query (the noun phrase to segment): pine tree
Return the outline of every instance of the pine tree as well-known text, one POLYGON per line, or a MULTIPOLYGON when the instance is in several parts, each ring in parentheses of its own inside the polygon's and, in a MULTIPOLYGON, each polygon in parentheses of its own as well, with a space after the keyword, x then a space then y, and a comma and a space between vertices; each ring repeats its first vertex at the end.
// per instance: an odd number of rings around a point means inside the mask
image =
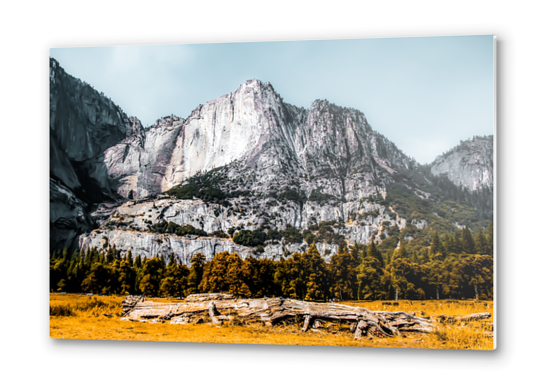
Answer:
POLYGON ((434 232, 432 238, 431 246, 430 250, 433 255, 438 255, 436 254, 442 253, 442 247, 439 236, 438 235, 436 232, 434 232))
POLYGON ((127 259, 120 262, 118 277, 119 293, 123 295, 127 295, 131 293, 135 293, 136 277, 136 272, 134 268, 127 259))
POLYGON ((129 264, 129 265, 133 267, 134 266, 134 262, 133 257, 131 250, 129 250, 126 254, 125 259, 129 264))
POLYGON ((113 245, 113 254, 114 260, 119 260, 120 262, 120 251, 119 253, 116 249, 116 247, 117 246, 113 245))
POLYGON ((442 297, 455 298, 460 298, 461 286, 463 282, 463 276, 461 273, 460 266, 459 262, 457 258, 452 258, 444 260, 440 267, 440 271, 442 292, 442 297))
POLYGON ((306 294, 306 280, 305 273, 307 268, 303 265, 306 261, 299 252, 295 252, 291 257, 285 259, 282 256, 277 264, 274 277, 275 283, 279 288, 281 296, 297 299, 303 299, 306 294))
POLYGON ((376 248, 373 241, 369 246, 361 264, 359 268, 359 272, 357 277, 358 283, 358 300, 377 300, 383 297, 382 284, 383 270, 381 261, 379 260, 377 252, 375 252, 376 248))
MULTIPOLYGON (((203 268, 203 275, 200 283, 198 287, 199 292, 217 293, 218 292, 228 292, 229 288, 227 279, 228 269, 228 260, 229 252, 226 251, 215 254, 212 260, 206 263, 203 268)), ((192 274, 192 270, 188 280, 190 284, 190 277, 192 274)))
POLYGON ((466 294, 467 297, 471 297, 476 299, 489 300, 493 299, 493 257, 490 255, 467 255, 462 261, 461 270, 461 274, 465 277, 467 285, 471 288, 471 291, 466 294))
POLYGON ((393 250, 388 250, 388 252, 386 254, 386 263, 382 266, 384 267, 390 264, 391 263, 393 258, 394 252, 393 250))
POLYGON ((186 295, 194 294, 200 292, 199 287, 201 283, 203 276, 204 270, 204 266, 206 258, 202 253, 196 253, 190 260, 191 264, 190 271, 187 280, 187 284, 186 295))
POLYGON ((328 296, 328 291, 329 287, 328 282, 327 270, 324 259, 321 256, 314 242, 313 242, 306 253, 302 256, 307 259, 308 273, 308 280, 306 286, 306 294, 304 300, 311 301, 320 301, 326 299, 328 296))
POLYGON ((462 241, 462 251, 468 254, 473 254, 475 251, 475 244, 471 233, 469 229, 465 226, 462 231, 461 239, 462 241))
POLYGON ((479 229, 478 235, 477 235, 475 243, 475 250, 477 254, 487 254, 487 244, 485 235, 483 233, 482 229, 479 229))
POLYGON ((493 228, 493 224, 494 223, 490 222, 487 229, 487 252, 486 254, 493 256, 494 241, 493 236, 494 229, 493 228))
POLYGON ((134 291, 136 292, 134 293, 140 294, 142 293, 140 289, 140 284, 143 277, 143 265, 140 254, 135 258, 134 263, 134 270, 136 274, 134 291))
POLYGON ((66 275, 67 281, 63 290, 64 291, 74 292, 80 290, 80 283, 78 279, 79 270, 78 272, 79 258, 79 251, 74 251, 70 259, 69 266, 66 275))
POLYGON ((422 259, 421 257, 422 264, 428 264, 430 262, 429 249, 425 248, 424 247, 422 254, 422 259))
POLYGON ((245 298, 249 298, 252 294, 247 283, 253 272, 248 263, 244 263, 243 261, 237 253, 232 253, 227 256, 228 268, 226 277, 228 288, 228 293, 232 294, 234 297, 245 298))
POLYGON ((368 247, 366 253, 367 256, 370 256, 376 258, 380 263, 381 267, 385 266, 384 265, 384 261, 382 255, 376 246, 376 245, 372 239, 371 242, 368 247))
POLYGON ((332 294, 335 298, 342 301, 355 299, 357 292, 356 286, 357 278, 356 270, 359 263, 347 250, 345 246, 341 245, 337 254, 333 255, 330 261, 329 267, 330 271, 330 278, 332 294))
POLYGON ((459 230, 455 230, 454 233, 454 239, 455 249, 453 253, 461 253, 462 251, 462 247, 461 234, 459 230))
POLYGON ((106 254, 105 259, 105 263, 108 264, 112 264, 115 259, 115 252, 113 248, 111 247, 109 247, 106 254))
POLYGON ((69 263, 67 255, 67 248, 61 252, 57 252, 57 254, 50 262, 50 287, 51 291, 63 290, 67 285, 67 274, 69 266, 69 263), (59 283, 61 283, 61 287, 59 287, 59 283))
POLYGON ((446 255, 452 255, 458 253, 458 246, 457 246, 455 237, 449 234, 445 234, 445 239, 443 245, 446 255))
POLYGON ((268 258, 257 259, 251 256, 243 261, 243 276, 245 276, 245 281, 248 285, 253 297, 274 297, 280 294, 280 287, 276 284, 275 273, 276 272, 278 263, 268 258))
POLYGON ((164 278, 161 280, 160 289, 162 295, 168 297, 183 297, 186 289, 187 277, 189 273, 189 269, 185 266, 177 263, 173 254, 169 255, 169 261, 164 274, 164 278))
POLYGON ((89 274, 85 278, 82 283, 82 288, 84 292, 97 293, 103 293, 103 289, 107 287, 105 285, 109 279, 109 274, 107 269, 101 262, 97 261, 92 264, 89 274))
POLYGON ((87 248, 83 257, 83 261, 86 268, 88 267, 89 268, 91 264, 90 259, 91 257, 90 248, 87 248))
POLYGON ((139 284, 139 288, 143 294, 147 295, 158 296, 160 288, 160 283, 162 278, 163 270, 163 260, 159 257, 154 257, 150 259, 146 259, 143 265, 142 272, 142 276, 141 280, 139 284))
POLYGON ((254 290, 250 289, 256 297, 274 297, 280 295, 280 290, 278 286, 275 281, 275 275, 276 267, 277 263, 272 260, 267 258, 264 258, 259 260, 255 259, 257 264, 253 267, 257 269, 257 273, 255 277, 254 284, 254 290))
POLYGON ((419 259, 418 254, 416 250, 414 250, 412 254, 412 259, 411 257, 412 263, 419 264, 420 264, 420 257, 419 259))
POLYGON ((356 261, 358 265, 362 262, 362 259, 364 250, 364 246, 357 243, 357 240, 354 244, 354 245, 352 248, 351 254, 352 256, 356 261))
POLYGON ((107 283, 105 293, 121 293, 120 282, 120 266, 121 260, 115 257, 114 262, 107 266, 109 274, 109 279, 107 283))
POLYGON ((442 298, 442 287, 444 278, 442 274, 442 268, 443 260, 435 259, 430 261, 427 265, 428 269, 427 282, 431 289, 427 293, 429 298, 440 299, 442 298))
POLYGON ((279 261, 276 264, 274 276, 274 282, 278 287, 279 291, 282 296, 290 297, 289 292, 289 270, 286 265, 286 260, 284 257, 280 257, 279 261))
POLYGON ((415 298, 416 294, 415 287, 411 281, 413 273, 413 269, 409 260, 405 246, 402 244, 400 248, 395 250, 393 257, 388 269, 391 279, 391 284, 394 291, 394 297, 397 299, 401 298, 402 299, 415 298))

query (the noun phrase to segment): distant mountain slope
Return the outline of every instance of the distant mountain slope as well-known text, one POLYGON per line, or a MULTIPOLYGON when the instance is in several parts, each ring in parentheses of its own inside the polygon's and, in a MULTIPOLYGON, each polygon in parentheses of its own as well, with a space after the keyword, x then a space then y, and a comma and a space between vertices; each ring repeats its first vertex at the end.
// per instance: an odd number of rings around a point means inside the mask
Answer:
POLYGON ((480 137, 476 136, 469 140, 462 141, 459 145, 453 148, 444 154, 436 158, 431 164, 431 173, 434 175, 446 175, 455 185, 463 187, 471 191, 476 191, 485 188, 493 189, 493 135, 480 137))

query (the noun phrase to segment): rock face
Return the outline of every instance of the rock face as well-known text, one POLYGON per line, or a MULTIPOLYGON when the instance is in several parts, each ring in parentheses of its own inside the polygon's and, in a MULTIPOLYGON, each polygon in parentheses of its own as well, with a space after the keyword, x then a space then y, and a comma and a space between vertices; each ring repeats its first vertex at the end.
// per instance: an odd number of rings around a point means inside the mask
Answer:
POLYGON ((446 175, 455 185, 463 187, 471 191, 476 191, 484 188, 493 189, 493 135, 475 138, 470 140, 462 141, 461 144, 455 147, 446 153, 436 158, 431 165, 431 171, 433 175, 446 175))
POLYGON ((184 119, 172 116, 160 120, 146 130, 141 129, 136 133, 122 141, 118 144, 109 148, 105 152, 105 163, 110 178, 117 181, 118 188, 116 192, 123 197, 130 199, 144 198, 161 192, 165 189, 163 185, 166 171, 170 166, 170 160, 175 147, 175 143, 183 126, 184 119))
POLYGON ((105 162, 109 175, 119 181, 118 193, 127 198, 142 198, 166 191, 195 175, 225 167, 229 178, 238 179, 253 191, 264 192, 279 189, 286 183, 308 190, 318 188, 325 192, 343 195, 352 194, 359 196, 376 192, 377 188, 366 188, 360 193, 359 184, 371 184, 384 173, 394 174, 397 169, 409 170, 417 164, 400 151, 391 142, 372 130, 361 112, 336 106, 326 101, 315 101, 309 111, 285 103, 269 83, 251 80, 240 86, 236 91, 196 108, 186 120, 171 116, 160 120, 147 130, 142 130, 105 151, 105 162))
POLYGON ((59 181, 52 178, 50 180, 50 237, 51 241, 50 248, 53 250, 66 248, 70 249, 78 244, 78 236, 83 232, 88 231, 95 227, 94 222, 89 214, 89 208, 88 204, 76 197, 72 190, 68 188, 59 181))
POLYGON ((56 60, 50 59, 50 111, 51 175, 62 182, 65 186, 73 190, 79 189, 81 194, 85 194, 95 200, 100 200, 107 196, 114 197, 116 193, 115 188, 109 179, 107 169, 104 163, 104 151, 114 145, 133 134, 134 127, 141 127, 139 121, 129 119, 123 111, 110 100, 87 84, 67 74, 60 66, 56 60))
POLYGON ((110 177, 104 159, 104 151, 133 134, 133 128, 142 126, 137 119, 130 120, 118 106, 87 84, 67 74, 54 59, 50 59, 50 175, 51 179, 50 196, 50 212, 51 250, 63 247, 73 249, 77 244, 77 236, 83 232, 91 230, 95 225, 89 213, 94 203, 118 198, 116 185, 110 177))
MULTIPOLYGON (((401 183, 418 199, 430 199, 435 187, 423 173, 419 164, 400 151, 392 142, 373 130, 362 113, 353 109, 340 107, 323 100, 316 100, 308 110, 285 103, 269 83, 251 80, 239 86, 237 90, 198 107, 185 119, 173 116, 162 118, 150 127, 143 127, 137 118, 128 118, 118 106, 86 84, 66 74, 55 60, 51 60, 51 249, 70 246, 106 248, 114 245, 117 250, 147 257, 171 254, 188 265, 193 254, 201 252, 209 258, 221 251, 237 252, 242 256, 279 257, 307 249, 307 240, 268 240, 261 248, 243 246, 213 232, 233 233, 238 230, 285 231, 289 228, 321 235, 327 230, 328 240, 316 242, 319 250, 328 260, 338 249, 338 242, 344 240, 347 244, 379 242, 408 226, 421 231, 428 226, 427 218, 400 216, 386 198, 390 186, 401 183), (163 221, 183 226, 189 225, 208 234, 181 236, 170 233, 157 233, 153 225, 163 221), (204 195, 172 196, 163 193, 183 185, 204 195)), ((492 184, 492 179, 485 176, 476 179, 476 167, 483 160, 475 155, 455 153, 435 160, 433 174, 447 173, 450 178, 473 186, 492 184)), ((471 152, 481 148, 492 149, 478 144, 471 152)))
MULTIPOLYGON (((201 229, 210 234, 216 231, 226 232, 232 228, 241 228, 255 230, 262 226, 262 221, 258 219, 262 212, 255 209, 245 215, 234 207, 228 211, 218 204, 205 203, 200 200, 180 200, 167 198, 137 202, 131 201, 117 207, 112 207, 108 204, 104 204, 94 212, 96 216, 104 216, 105 220, 100 221, 100 228, 81 236, 79 240, 79 247, 84 250, 90 247, 105 249, 112 245, 123 254, 129 251, 135 256, 149 257, 160 254, 168 256, 173 253, 178 260, 190 266, 190 258, 196 253, 202 253, 211 259, 216 253, 225 251, 236 252, 243 258, 254 255, 254 248, 235 244, 232 240, 207 236, 179 236, 172 234, 153 233, 151 225, 164 220, 181 226, 190 225, 201 229)), ((404 227, 407 223, 403 220, 396 221, 396 215, 392 218, 388 212, 369 218, 363 226, 352 222, 334 228, 337 233, 342 235, 351 243, 369 243, 372 234, 387 233, 382 224, 388 220, 388 225, 404 227)), ((309 248, 307 242, 293 243, 282 241, 267 241, 258 257, 276 258, 286 256, 299 251, 304 252, 309 248)), ((281 220, 272 223, 272 227, 282 229, 295 223, 295 207, 291 207, 291 211, 282 211, 281 220)), ((317 248, 327 261, 338 251, 338 244, 317 242, 317 248)), ((241 205, 243 199, 233 199, 233 203, 241 205)), ((279 208, 272 208, 279 213, 279 208)), ((314 206, 305 209, 313 210, 314 206)))

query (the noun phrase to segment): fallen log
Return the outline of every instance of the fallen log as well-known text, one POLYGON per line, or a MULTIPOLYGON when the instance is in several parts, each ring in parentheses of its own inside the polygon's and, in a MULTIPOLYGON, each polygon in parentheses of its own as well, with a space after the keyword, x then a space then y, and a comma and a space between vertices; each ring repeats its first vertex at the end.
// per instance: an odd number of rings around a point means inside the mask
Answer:
POLYGON ((445 315, 441 315, 433 316, 433 318, 442 323, 469 322, 475 320, 483 320, 491 318, 491 313, 485 312, 487 313, 479 313, 467 315, 453 316, 445 315))
POLYGON ((131 310, 135 308, 136 305, 140 302, 145 301, 144 296, 127 296, 125 300, 122 302, 123 310, 123 314, 124 316, 128 314, 131 310))
POLYGON ((123 302, 123 320, 149 322, 169 322, 173 324, 203 323, 220 324, 225 321, 236 322, 240 324, 257 323, 273 326, 281 323, 302 324, 302 332, 323 327, 322 322, 328 322, 343 325, 353 333, 356 340, 364 336, 386 337, 399 335, 403 332, 433 333, 436 321, 449 322, 456 318, 458 322, 490 318, 490 314, 477 314, 456 317, 444 315, 432 318, 420 317, 404 312, 371 311, 365 308, 332 303, 319 303, 283 298, 237 299, 225 294, 200 294, 187 297, 185 302, 175 303, 152 302, 139 297, 131 297, 123 302))

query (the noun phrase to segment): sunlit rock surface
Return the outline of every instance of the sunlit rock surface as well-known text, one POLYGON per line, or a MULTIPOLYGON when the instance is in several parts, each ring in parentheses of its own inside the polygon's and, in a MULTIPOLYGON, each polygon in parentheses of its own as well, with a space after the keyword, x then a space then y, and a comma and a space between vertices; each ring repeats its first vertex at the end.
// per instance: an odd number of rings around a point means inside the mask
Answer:
MULTIPOLYGON (((337 106, 325 100, 315 100, 308 110, 287 104, 269 83, 253 80, 243 83, 233 92, 199 106, 186 118, 168 116, 145 128, 136 117, 129 117, 108 98, 83 82, 65 73, 56 61, 51 58, 51 249, 76 247, 106 249, 112 245, 123 254, 131 250, 133 256, 151 257, 156 255, 173 256, 187 265, 194 253, 204 253, 208 259, 223 251, 237 252, 244 258, 249 256, 273 258, 284 257, 308 249, 307 242, 267 241, 261 250, 236 244, 231 239, 214 236, 214 231, 272 229, 283 230, 291 226, 302 232, 326 222, 349 244, 380 242, 388 237, 392 228, 399 231, 409 225, 418 230, 427 228, 429 219, 401 217, 385 200, 390 186, 402 182, 419 200, 431 199, 431 182, 420 173, 420 165, 402 152, 389 140, 372 129, 363 113, 354 109, 337 106), (165 191, 206 174, 227 197, 221 201, 204 201, 197 198, 182 200, 167 196, 165 191), (162 221, 191 226, 206 232, 207 236, 181 236, 155 233, 153 225, 162 221)), ((430 169, 433 174, 445 174, 455 183, 473 190, 492 184, 492 140, 478 140, 437 158, 430 169)), ((339 250, 336 242, 317 242, 317 249, 327 260, 339 250)))
POLYGON ((471 191, 475 191, 484 188, 493 188, 493 135, 482 137, 476 137, 471 140, 462 141, 462 143, 441 156, 437 157, 431 165, 431 172, 435 175, 445 174, 455 184, 466 188, 471 191))

